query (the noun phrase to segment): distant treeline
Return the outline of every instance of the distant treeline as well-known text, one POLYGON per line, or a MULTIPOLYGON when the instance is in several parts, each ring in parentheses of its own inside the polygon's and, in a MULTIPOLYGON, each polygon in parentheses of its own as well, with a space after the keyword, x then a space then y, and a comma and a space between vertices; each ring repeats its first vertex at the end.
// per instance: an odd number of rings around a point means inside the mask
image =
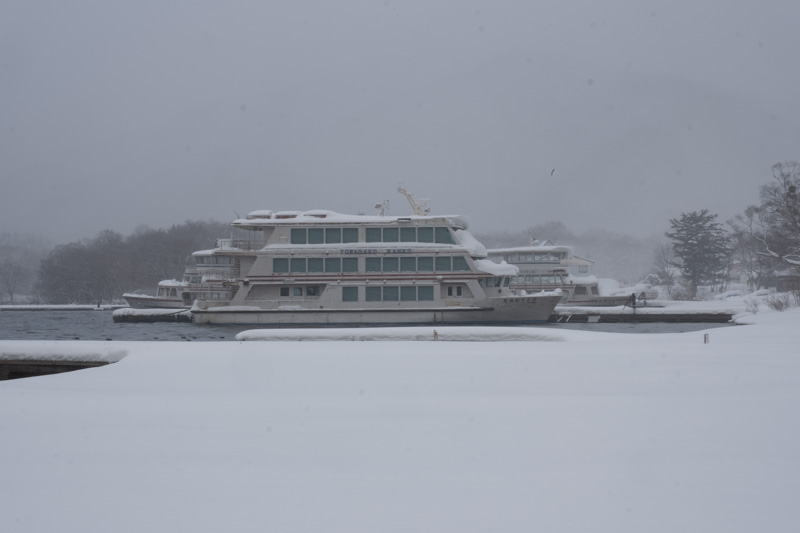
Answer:
POLYGON ((35 265, 9 260, 5 271, 3 301, 13 301, 15 295, 34 296, 34 301, 55 304, 112 302, 120 301, 124 292, 142 291, 152 293, 160 280, 182 278, 187 259, 194 251, 213 248, 218 238, 225 238, 230 232, 230 224, 213 221, 189 221, 166 230, 142 228, 127 237, 109 230, 103 231, 94 238, 57 246, 51 250, 35 265), (10 285, 14 285, 14 290, 8 291, 10 285))

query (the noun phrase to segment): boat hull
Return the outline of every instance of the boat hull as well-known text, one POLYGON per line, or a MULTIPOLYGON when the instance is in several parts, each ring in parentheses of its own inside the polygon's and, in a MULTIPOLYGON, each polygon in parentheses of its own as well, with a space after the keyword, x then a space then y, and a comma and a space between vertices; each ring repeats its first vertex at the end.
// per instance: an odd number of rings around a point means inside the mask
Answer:
POLYGON ((561 295, 492 298, 489 306, 481 307, 393 308, 315 309, 268 309, 237 307, 214 307, 205 310, 193 309, 192 316, 195 323, 254 325, 281 327, 305 327, 402 326, 447 324, 460 325, 529 325, 546 323, 553 312, 561 295))
POLYGON ((168 298, 144 295, 130 294, 124 294, 123 297, 131 308, 138 309, 185 309, 189 307, 183 304, 182 299, 174 298, 168 298))

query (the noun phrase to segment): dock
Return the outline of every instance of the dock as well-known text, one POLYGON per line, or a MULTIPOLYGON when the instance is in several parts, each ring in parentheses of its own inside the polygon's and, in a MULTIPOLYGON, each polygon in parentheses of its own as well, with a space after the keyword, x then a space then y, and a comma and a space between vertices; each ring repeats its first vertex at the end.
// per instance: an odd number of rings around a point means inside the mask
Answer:
POLYGON ((732 321, 734 314, 731 310, 713 310, 689 312, 676 310, 672 311, 662 307, 620 308, 590 308, 584 307, 566 308, 557 308, 547 322, 552 323, 568 322, 587 323, 728 323, 732 321))
POLYGON ((112 314, 112 318, 115 323, 145 323, 168 322, 184 322, 188 323, 192 322, 192 316, 189 309, 141 309, 124 308, 116 310, 112 314))

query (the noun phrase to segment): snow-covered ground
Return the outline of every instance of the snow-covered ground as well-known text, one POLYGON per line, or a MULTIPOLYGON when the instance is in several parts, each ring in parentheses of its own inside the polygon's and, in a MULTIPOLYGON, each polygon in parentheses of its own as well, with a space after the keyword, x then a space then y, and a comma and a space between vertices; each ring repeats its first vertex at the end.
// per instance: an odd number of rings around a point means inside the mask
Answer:
POLYGON ((800 523, 800 309, 739 317, 750 325, 679 334, 617 334, 531 328, 532 340, 501 341, 504 328, 482 328, 494 342, 463 342, 449 336, 449 328, 425 332, 406 329, 409 340, 296 342, 309 338, 301 332, 282 331, 283 341, 218 343, 0 341, 0 353, 56 353, 65 349, 120 361, 101 368, 0 383, 0 510, 4 532, 80 531, 465 532, 591 531, 596 532, 794 532, 800 523))

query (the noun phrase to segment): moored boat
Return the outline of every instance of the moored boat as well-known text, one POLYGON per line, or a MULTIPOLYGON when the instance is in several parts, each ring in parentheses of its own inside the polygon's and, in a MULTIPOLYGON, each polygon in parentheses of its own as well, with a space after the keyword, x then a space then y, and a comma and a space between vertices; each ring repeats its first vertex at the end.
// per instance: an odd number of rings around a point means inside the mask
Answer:
POLYGON ((597 278, 591 275, 576 275, 570 272, 570 268, 588 269, 591 262, 574 256, 571 247, 552 245, 548 243, 543 245, 536 244, 522 247, 488 249, 489 258, 496 262, 505 262, 518 266, 519 272, 511 281, 510 288, 517 293, 524 293, 560 289, 563 294, 560 304, 572 306, 621 306, 631 302, 631 295, 601 295, 597 278))
POLYGON ((222 258, 230 267, 230 279, 225 283, 232 296, 227 300, 196 299, 192 311, 195 322, 250 324, 277 326, 329 326, 448 324, 541 324, 547 321, 561 297, 561 291, 514 295, 509 287, 518 270, 514 265, 489 261, 485 248, 469 233, 467 219, 460 216, 383 216, 345 215, 329 211, 281 212, 257 211, 231 224, 250 237, 241 242, 211 251, 211 256, 222 258))

